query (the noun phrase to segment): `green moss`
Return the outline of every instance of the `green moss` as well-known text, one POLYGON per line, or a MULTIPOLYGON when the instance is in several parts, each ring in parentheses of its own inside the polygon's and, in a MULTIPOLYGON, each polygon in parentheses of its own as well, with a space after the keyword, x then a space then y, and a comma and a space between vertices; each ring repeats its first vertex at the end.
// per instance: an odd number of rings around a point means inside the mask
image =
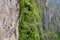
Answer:
POLYGON ((38 7, 35 1, 36 0, 20 0, 20 11, 19 15, 20 19, 19 28, 19 40, 41 40, 39 39, 44 40, 44 35, 43 28, 42 25, 43 27, 42 22, 43 17, 42 14, 43 16, 43 11, 42 7, 38 7), (39 34, 39 32, 40 32, 40 33, 39 34))

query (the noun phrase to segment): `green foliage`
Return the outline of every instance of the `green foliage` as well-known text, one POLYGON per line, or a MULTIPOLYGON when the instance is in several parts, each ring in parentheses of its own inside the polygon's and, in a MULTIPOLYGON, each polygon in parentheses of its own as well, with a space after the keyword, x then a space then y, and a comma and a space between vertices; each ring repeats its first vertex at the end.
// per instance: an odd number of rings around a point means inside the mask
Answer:
POLYGON ((19 40, 41 40, 39 39, 44 40, 44 35, 42 26, 42 22, 43 16, 42 17, 43 13, 43 8, 42 7, 38 7, 35 1, 36 0, 20 0, 20 10, 19 17, 20 21, 19 26, 19 40), (40 28, 40 29, 39 30, 39 28, 40 28), (40 32, 40 33, 39 34, 39 32, 40 32))
MULTIPOLYGON (((48 30, 47 34, 44 29, 43 31, 43 23, 44 19, 43 14, 44 8, 41 6, 37 5, 36 1, 34 0, 20 0, 20 8, 19 12, 20 10, 19 15, 20 22, 19 25, 19 40, 45 40, 45 36, 48 35, 48 39, 51 40, 60 40, 60 33, 55 33, 55 31, 53 31, 53 32, 48 30)), ((48 7, 45 8, 48 9, 48 7)))
POLYGON ((56 36, 57 34, 57 36, 56 40, 60 40, 60 31, 57 31, 56 36))
POLYGON ((40 19, 40 18, 37 6, 35 2, 33 1, 35 0, 20 0, 20 18, 19 31, 20 35, 19 36, 19 40, 40 40, 39 34, 38 31, 38 27, 37 29, 40 19))

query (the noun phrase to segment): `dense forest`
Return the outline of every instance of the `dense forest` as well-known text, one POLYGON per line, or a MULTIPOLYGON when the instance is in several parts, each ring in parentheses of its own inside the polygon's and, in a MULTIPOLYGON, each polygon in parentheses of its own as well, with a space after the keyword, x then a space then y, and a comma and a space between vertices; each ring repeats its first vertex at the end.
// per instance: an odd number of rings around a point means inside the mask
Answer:
POLYGON ((42 20, 43 17, 42 14, 43 16, 43 8, 37 5, 36 1, 34 0, 21 0, 20 3, 20 28, 19 26, 20 38, 18 39, 23 40, 40 40, 40 39, 44 40, 44 35, 42 25, 43 27, 42 22, 43 18, 42 20), (40 32, 41 32, 41 33, 40 34, 40 32), (43 34, 43 35, 42 36, 42 34, 43 34), (41 36, 41 37, 40 38, 40 36, 41 36))
MULTIPOLYGON (((51 1, 49 1, 49 3, 48 3, 48 0, 20 0, 19 6, 20 5, 20 10, 19 10, 20 12, 19 12, 19 20, 21 21, 19 22, 19 40, 60 40, 60 31, 59 30, 60 30, 60 27, 59 28, 58 19, 60 21, 59 18, 57 18, 59 13, 57 14, 57 13, 55 13, 55 11, 59 12, 59 11, 57 11, 58 10, 57 7, 60 7, 54 4, 57 4, 57 3, 53 3, 60 0, 53 0, 53 1, 51 0, 51 1), (56 6, 54 7, 54 5, 56 6), (57 10, 54 9, 57 9, 57 10), (50 3, 50 2, 52 2, 50 3), (52 3, 52 4, 51 3, 52 3), (57 14, 57 15, 56 15, 57 14)), ((59 5, 60 3, 58 4, 59 5)))

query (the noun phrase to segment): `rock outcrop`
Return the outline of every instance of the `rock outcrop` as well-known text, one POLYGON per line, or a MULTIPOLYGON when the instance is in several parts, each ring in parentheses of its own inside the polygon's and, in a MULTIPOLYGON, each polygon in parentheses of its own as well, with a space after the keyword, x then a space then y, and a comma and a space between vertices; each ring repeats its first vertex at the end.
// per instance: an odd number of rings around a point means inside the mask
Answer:
POLYGON ((17 1, 18 0, 0 0, 0 40, 18 40, 18 13, 19 7, 17 1))

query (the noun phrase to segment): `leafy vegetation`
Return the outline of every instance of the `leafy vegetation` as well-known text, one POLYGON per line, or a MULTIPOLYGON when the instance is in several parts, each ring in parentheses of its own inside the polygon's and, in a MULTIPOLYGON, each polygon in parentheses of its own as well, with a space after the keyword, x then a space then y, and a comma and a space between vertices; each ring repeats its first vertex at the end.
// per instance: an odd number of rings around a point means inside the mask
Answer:
POLYGON ((44 34, 43 36, 44 32, 43 34, 42 22, 43 16, 42 17, 43 13, 43 8, 42 7, 38 7, 37 2, 36 4, 35 0, 20 0, 20 11, 19 15, 20 19, 19 17, 20 21, 19 26, 19 40, 41 40, 39 39, 44 40, 43 37, 44 39, 44 34))
MULTIPOLYGON (((58 33, 59 32, 55 33, 56 31, 53 30, 55 29, 51 29, 49 28, 47 33, 45 29, 44 30, 45 26, 43 28, 43 23, 44 19, 43 14, 44 9, 41 5, 37 5, 37 2, 34 0, 20 0, 20 4, 19 2, 20 6, 20 8, 19 12, 20 10, 19 15, 20 22, 19 25, 19 40, 46 40, 46 34, 48 37, 47 39, 50 40, 60 40, 60 34, 58 33), (52 30, 52 31, 51 32, 51 30, 52 30)), ((45 8, 48 9, 48 7, 45 8)), ((52 22, 51 24, 53 25, 52 22)), ((47 10, 46 9, 46 11, 47 11, 47 10)), ((50 27, 50 26, 49 25, 49 27, 50 27)))

